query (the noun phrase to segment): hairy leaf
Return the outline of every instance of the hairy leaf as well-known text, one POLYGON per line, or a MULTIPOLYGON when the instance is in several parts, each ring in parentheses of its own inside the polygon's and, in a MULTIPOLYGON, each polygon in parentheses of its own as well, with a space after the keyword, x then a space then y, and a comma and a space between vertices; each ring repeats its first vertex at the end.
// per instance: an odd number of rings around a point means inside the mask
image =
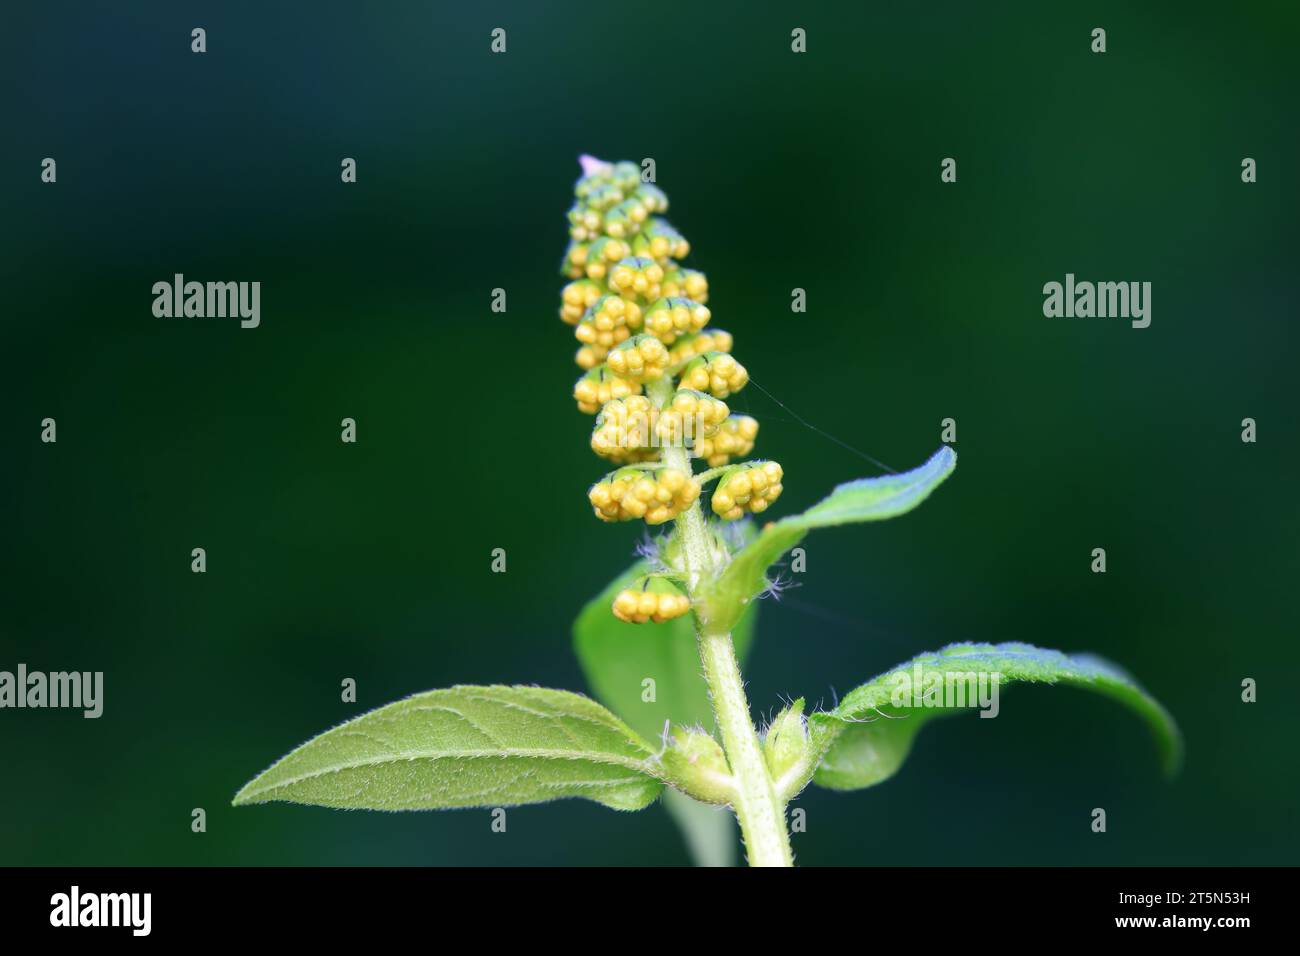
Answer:
POLYGON ((305 743, 246 785, 235 797, 234 805, 280 801, 353 809, 400 810, 505 806, 543 802, 566 797, 583 797, 622 811, 641 809, 653 801, 662 789, 652 751, 629 727, 596 702, 579 694, 526 686, 460 686, 414 695, 356 718, 305 743))
MULTIPOLYGON (((824 754, 812 780, 831 789, 849 790, 869 787, 891 777, 906 759, 916 733, 932 718, 960 713, 971 708, 969 693, 966 708, 950 706, 918 706, 920 693, 908 698, 900 695, 901 690, 935 688, 937 680, 968 691, 979 686, 969 676, 999 674, 999 690, 1017 682, 1060 684, 1084 688, 1120 701, 1145 721, 1154 736, 1166 772, 1173 774, 1180 764, 1182 748, 1179 728, 1166 710, 1120 669, 1094 656, 1066 654, 1020 643, 996 644, 956 644, 908 661, 851 691, 833 711, 812 716, 814 734, 824 754)), ((936 700, 946 702, 941 689, 936 700)))
POLYGON ((826 498, 803 513, 785 518, 767 526, 755 540, 739 552, 717 581, 708 597, 709 608, 713 623, 722 628, 732 627, 736 619, 758 594, 768 586, 766 570, 811 529, 892 518, 912 510, 953 472, 957 455, 945 445, 924 464, 906 473, 857 480, 840 485, 826 498))

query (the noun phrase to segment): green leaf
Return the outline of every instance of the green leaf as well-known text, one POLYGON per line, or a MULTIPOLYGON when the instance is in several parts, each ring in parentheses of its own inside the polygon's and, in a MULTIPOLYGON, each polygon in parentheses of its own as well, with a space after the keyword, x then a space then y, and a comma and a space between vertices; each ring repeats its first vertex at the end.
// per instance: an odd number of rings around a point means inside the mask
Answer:
POLYGON ((956 453, 946 446, 937 451, 925 464, 905 473, 857 480, 840 485, 826 498, 801 514, 788 517, 765 527, 755 540, 737 554, 715 584, 707 598, 712 622, 722 628, 732 627, 737 617, 768 585, 766 570, 811 529, 892 518, 912 510, 952 473, 956 464, 956 453))
POLYGON ((891 777, 906 760, 916 733, 932 718, 962 713, 970 707, 915 706, 917 699, 898 695, 900 688, 926 687, 953 674, 954 686, 964 685, 957 675, 998 673, 998 690, 1017 682, 1060 684, 1084 688, 1120 701, 1145 720, 1154 737, 1166 772, 1173 774, 1181 763, 1181 735, 1171 715, 1124 672, 1101 659, 1087 655, 1072 656, 1022 643, 956 644, 901 664, 850 692, 833 711, 812 716, 813 732, 824 754, 812 780, 830 789, 849 790, 873 786, 891 777))
POLYGON ((543 802, 566 797, 584 797, 618 810, 639 810, 655 800, 662 788, 653 751, 628 726, 591 699, 578 694, 526 686, 460 686, 418 694, 363 715, 308 741, 246 785, 235 797, 234 805, 280 801, 353 809, 402 810, 508 806, 543 802))
MULTIPOLYGON (((714 721, 700 662, 693 618, 689 615, 659 624, 630 624, 617 620, 609 610, 616 594, 650 569, 644 560, 630 567, 584 607, 574 625, 574 646, 589 686, 597 697, 646 739, 659 739, 667 722, 683 727, 714 727, 714 721), (654 679, 654 701, 645 701, 643 681, 654 679)), ((681 829, 694 858, 701 865, 726 866, 734 861, 735 827, 730 814, 702 804, 692 807, 692 798, 671 793, 665 805, 681 829)), ((742 662, 751 643, 757 612, 756 604, 733 628, 733 641, 742 662)))

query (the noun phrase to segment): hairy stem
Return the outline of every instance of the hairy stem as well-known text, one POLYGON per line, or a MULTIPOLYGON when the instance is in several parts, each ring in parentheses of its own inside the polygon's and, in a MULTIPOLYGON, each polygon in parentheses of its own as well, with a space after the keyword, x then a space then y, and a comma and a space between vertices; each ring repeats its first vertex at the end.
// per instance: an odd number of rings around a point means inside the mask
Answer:
POLYGON ((721 475, 727 470, 727 466, 721 466, 723 467, 711 468, 695 475, 696 479, 702 484, 706 483, 713 480, 721 475))
POLYGON ((750 866, 793 866, 793 860, 782 806, 769 775, 755 728, 752 723, 730 633, 710 633, 702 626, 699 636, 700 653, 717 720, 722 733, 722 743, 735 780, 737 794, 734 808, 742 831, 750 866))
MULTIPOLYGON (((722 745, 735 780, 736 796, 733 808, 738 819, 751 866, 793 866, 793 859, 784 817, 783 803, 772 782, 749 709, 730 632, 710 629, 705 610, 696 604, 698 646, 705 677, 722 738, 722 745)), ((702 580, 716 572, 705 519, 698 500, 676 519, 691 593, 694 600, 702 580)), ((692 474, 692 464, 685 447, 662 447, 663 464, 692 474)), ((662 408, 671 400, 674 385, 669 375, 647 386, 648 397, 662 408)))

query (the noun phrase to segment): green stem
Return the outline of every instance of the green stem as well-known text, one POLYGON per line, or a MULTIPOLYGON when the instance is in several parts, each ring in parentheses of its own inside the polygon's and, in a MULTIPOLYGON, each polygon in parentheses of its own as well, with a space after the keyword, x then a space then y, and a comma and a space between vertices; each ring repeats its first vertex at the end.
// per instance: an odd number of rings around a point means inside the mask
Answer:
MULTIPOLYGON (((733 808, 738 819, 751 866, 793 866, 793 859, 781 801, 770 777, 750 712, 730 632, 710 629, 705 610, 696 604, 698 647, 717 722, 722 736, 722 745, 735 781, 736 797, 733 808)), ((698 500, 676 520, 690 589, 693 601, 703 579, 716 573, 705 520, 698 500)), ((665 447, 661 450, 664 464, 691 474, 693 469, 685 447, 665 447)), ((668 375, 647 386, 647 396, 662 408, 672 399, 673 383, 668 375)))
POLYGON ((740 826, 751 866, 793 866, 793 860, 782 806, 769 775, 756 731, 752 723, 730 633, 709 633, 702 628, 699 634, 700 653, 716 716, 722 734, 724 750, 734 777, 737 795, 734 807, 740 826))
POLYGON ((721 475, 727 470, 727 466, 720 466, 722 467, 712 468, 700 473, 695 476, 698 481, 703 484, 713 480, 721 475))

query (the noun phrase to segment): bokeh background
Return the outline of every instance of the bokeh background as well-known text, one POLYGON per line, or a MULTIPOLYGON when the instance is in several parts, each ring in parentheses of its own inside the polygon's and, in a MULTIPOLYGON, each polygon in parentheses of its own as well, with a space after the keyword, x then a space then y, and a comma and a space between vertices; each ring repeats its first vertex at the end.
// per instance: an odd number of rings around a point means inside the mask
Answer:
MULTIPOLYGON (((1018 640, 1103 654, 1134 672, 1180 719, 1189 747, 1184 775, 1164 781, 1140 723, 1111 702, 1072 690, 1017 689, 996 721, 952 720, 927 729, 901 776, 866 793, 808 792, 802 864, 1277 864, 1297 862, 1297 342, 1296 12, 1286 4, 991 4, 205 4, 23 4, 0 33, 3 110, 0 359, 4 532, 0 545, 0 668, 104 670, 106 714, 96 722, 69 711, 0 711, 0 864, 682 864, 687 855, 662 807, 627 816, 582 801, 511 810, 507 835, 491 834, 487 811, 380 815, 278 805, 232 810, 228 800, 249 777, 319 730, 409 693, 459 682, 523 682, 584 690, 568 632, 577 609, 627 563, 640 529, 593 521, 583 491, 603 471, 571 400, 573 340, 555 315, 567 209, 578 153, 657 161, 658 179, 711 284, 711 307, 757 382, 816 427, 900 470, 935 450, 943 417, 958 421, 958 472, 921 510, 895 522, 816 533, 798 587, 765 606, 747 676, 756 713, 771 714, 784 694, 823 701, 919 651, 962 640, 1018 640), (195 279, 262 281, 263 324, 153 318, 151 285, 178 272, 195 279), (1153 324, 1043 318, 1041 286, 1069 271, 1083 279, 1152 281, 1153 324), (339 183, 341 157, 358 159, 359 183, 339 183), (1091 548, 1107 548, 1109 573, 1089 573, 1091 548), (355 447, 338 441, 343 416, 360 423, 355 447), (39 183, 43 157, 57 158, 58 185, 39 183), (508 54, 488 53, 495 26, 508 29, 508 54), (39 422, 57 418, 58 444, 40 444, 39 422), (1259 703, 1240 703, 1242 678, 1259 680, 1259 703), (1092 27, 1108 29, 1108 53, 1089 52, 1092 27), (489 573, 494 547, 508 549, 508 574, 489 573), (938 181, 945 156, 958 159, 958 184, 938 181), (1109 832, 1089 831, 1091 808, 1107 808, 1109 832), (1259 183, 1240 182, 1242 157, 1258 160, 1259 183), (808 54, 789 52, 794 26, 808 30, 808 54), (808 290, 807 315, 788 310, 794 286, 808 290), (207 29, 208 53, 189 52, 193 26, 207 29), (492 288, 508 290, 508 313, 489 312, 492 288), (1258 420, 1258 444, 1239 441, 1244 416, 1258 420), (340 702, 342 678, 358 681, 359 703, 340 702), (192 808, 207 809, 208 833, 190 832, 192 808), (207 574, 189 572, 195 546, 208 551, 207 574)), ((785 514, 874 468, 750 387, 734 404, 763 421, 758 451, 786 465, 785 514)))

